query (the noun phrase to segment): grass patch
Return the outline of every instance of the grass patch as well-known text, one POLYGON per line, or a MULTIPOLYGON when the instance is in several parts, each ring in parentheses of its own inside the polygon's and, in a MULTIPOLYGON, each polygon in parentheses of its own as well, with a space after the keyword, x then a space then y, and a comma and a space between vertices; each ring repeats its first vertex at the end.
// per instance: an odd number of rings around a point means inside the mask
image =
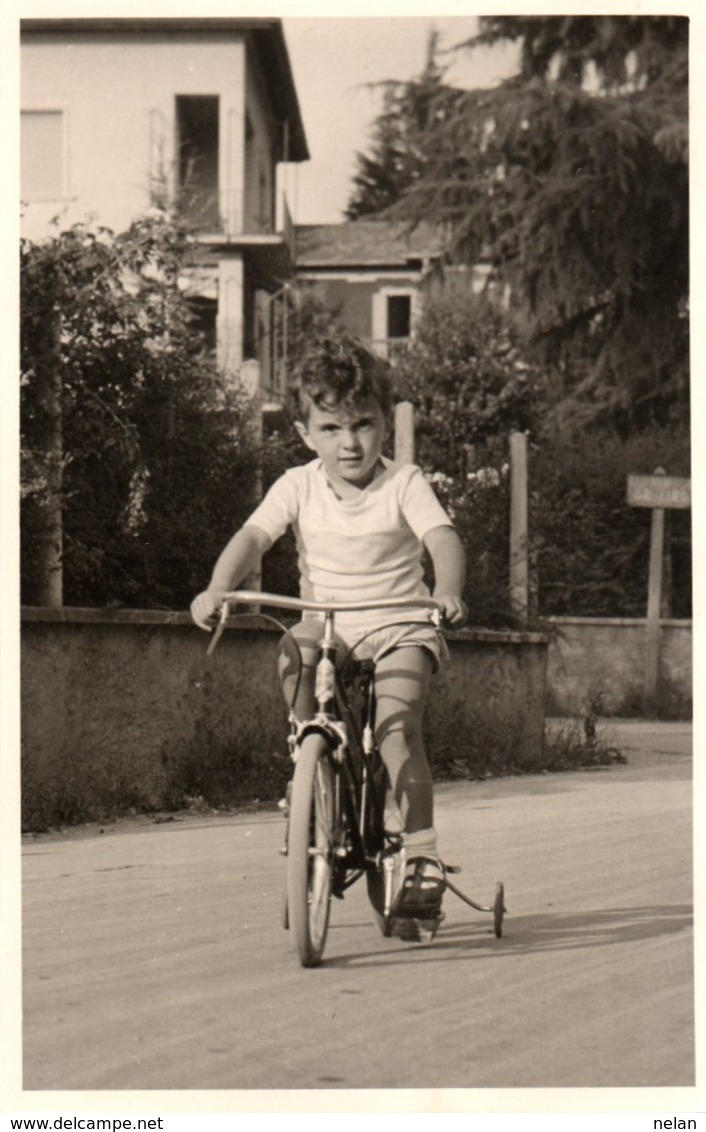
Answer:
POLYGON ((627 763, 627 759, 623 753, 590 727, 586 728, 586 721, 568 720, 545 725, 543 749, 544 755, 544 763, 543 770, 550 772, 561 772, 627 763))

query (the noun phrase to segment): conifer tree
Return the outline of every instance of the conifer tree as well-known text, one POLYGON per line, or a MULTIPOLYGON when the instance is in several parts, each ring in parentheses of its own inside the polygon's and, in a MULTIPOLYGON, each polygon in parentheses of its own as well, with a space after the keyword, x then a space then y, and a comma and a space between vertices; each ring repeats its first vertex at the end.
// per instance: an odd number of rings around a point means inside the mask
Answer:
POLYGON ((356 153, 358 169, 353 179, 354 188, 345 215, 350 220, 379 215, 398 201, 403 193, 423 175, 425 164, 423 140, 439 94, 444 88, 444 70, 437 61, 438 34, 432 29, 428 38, 425 68, 419 78, 409 83, 389 81, 382 84, 383 109, 372 126, 372 142, 369 154, 356 153))
MULTIPOLYGON (((510 40, 520 43, 519 71, 493 90, 460 90, 419 80, 418 89, 428 95, 422 127, 415 135, 415 168, 388 214, 411 224, 434 222, 449 236, 449 257, 465 263, 490 262, 496 279, 509 286, 515 312, 524 312, 528 331, 559 376, 557 395, 563 421, 608 420, 623 432, 688 414, 688 20, 682 17, 521 17, 481 17, 478 34, 462 46, 471 49, 510 40)), ((400 85, 408 106, 413 100, 412 84, 400 85)))

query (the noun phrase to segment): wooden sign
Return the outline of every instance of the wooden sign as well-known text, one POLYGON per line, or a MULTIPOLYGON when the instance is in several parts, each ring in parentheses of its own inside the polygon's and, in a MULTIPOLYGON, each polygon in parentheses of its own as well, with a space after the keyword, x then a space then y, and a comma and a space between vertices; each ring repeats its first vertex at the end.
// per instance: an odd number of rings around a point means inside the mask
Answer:
POLYGON ((661 611, 665 532, 665 509, 690 508, 691 504, 690 491, 691 479, 665 475, 663 468, 657 467, 653 475, 628 475, 627 498, 628 505, 652 508, 651 526, 646 630, 645 669, 645 692, 647 703, 654 707, 658 690, 660 619, 661 611))
POLYGON ((690 479, 659 474, 652 475, 628 475, 627 490, 627 501, 629 505, 665 509, 687 509, 691 507, 690 479))

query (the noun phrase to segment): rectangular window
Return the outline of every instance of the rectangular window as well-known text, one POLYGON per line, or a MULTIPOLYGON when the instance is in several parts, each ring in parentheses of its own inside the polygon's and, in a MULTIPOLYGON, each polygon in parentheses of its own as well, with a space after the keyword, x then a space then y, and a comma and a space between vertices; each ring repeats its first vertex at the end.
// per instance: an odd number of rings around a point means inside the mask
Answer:
POLYGON ((389 295, 387 301, 387 338, 409 338, 411 330, 411 295, 389 295))
POLYGON ((176 97, 178 190, 180 214, 190 227, 203 231, 218 231, 220 226, 219 185, 219 96, 188 96, 176 97))
POLYGON ((64 129, 63 112, 59 110, 21 111, 20 153, 21 157, 21 199, 25 201, 43 201, 60 200, 66 196, 64 173, 64 129))

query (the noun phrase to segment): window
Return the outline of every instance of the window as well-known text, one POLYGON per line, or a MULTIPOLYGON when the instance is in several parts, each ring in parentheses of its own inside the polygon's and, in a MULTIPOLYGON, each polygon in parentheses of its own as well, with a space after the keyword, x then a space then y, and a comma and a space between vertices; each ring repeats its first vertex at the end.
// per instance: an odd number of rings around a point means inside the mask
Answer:
POLYGON ((21 198, 26 201, 59 200, 66 196, 64 170, 64 116, 62 110, 38 110, 21 112, 21 198))
POLYGON ((411 295, 388 295, 387 300, 387 338, 409 338, 411 331, 411 295))
POLYGON ((190 226, 203 230, 217 230, 219 226, 219 96, 177 96, 176 100, 178 185, 181 216, 190 226))
POLYGON ((397 352, 406 348, 412 339, 415 327, 419 297, 415 289, 409 287, 382 285, 372 295, 372 340, 382 356, 390 356, 391 348, 397 352))

